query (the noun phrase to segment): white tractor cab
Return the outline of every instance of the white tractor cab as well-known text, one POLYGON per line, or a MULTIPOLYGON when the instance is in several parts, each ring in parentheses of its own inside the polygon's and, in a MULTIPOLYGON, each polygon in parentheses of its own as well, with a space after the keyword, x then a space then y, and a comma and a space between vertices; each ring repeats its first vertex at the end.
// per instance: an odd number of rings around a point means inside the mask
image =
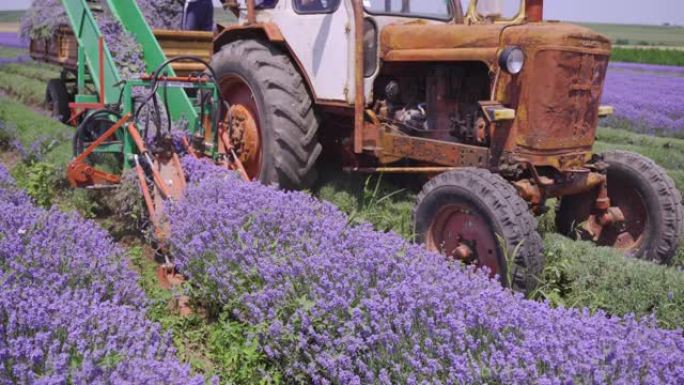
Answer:
POLYGON ((611 107, 599 105, 611 50, 609 39, 586 28, 566 23, 543 21, 543 0, 416 0, 248 0, 228 5, 239 18, 239 24, 218 27, 212 62, 225 101, 230 105, 231 137, 250 177, 288 189, 310 187, 317 177, 317 160, 334 153, 346 170, 354 172, 420 174, 427 180, 414 211, 417 239, 453 258, 485 266, 517 290, 531 290, 543 266, 542 244, 533 215, 545 211, 548 198, 560 200, 556 218, 558 231, 617 248, 635 256, 668 263, 674 254, 684 225, 680 194, 663 170, 638 154, 615 153, 593 154, 598 118, 612 112, 611 107), (511 272, 505 256, 515 255, 511 272))

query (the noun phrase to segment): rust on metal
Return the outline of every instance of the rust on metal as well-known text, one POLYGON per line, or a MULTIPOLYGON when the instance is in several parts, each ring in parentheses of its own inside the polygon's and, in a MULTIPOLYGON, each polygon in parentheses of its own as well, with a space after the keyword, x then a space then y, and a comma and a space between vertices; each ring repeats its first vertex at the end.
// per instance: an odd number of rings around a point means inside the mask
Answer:
POLYGON ((543 0, 526 0, 525 5, 525 10, 526 20, 529 22, 541 22, 543 19, 543 0))
POLYGON ((411 49, 393 50, 388 52, 383 59, 389 62, 435 62, 474 61, 482 61, 489 64, 493 63, 496 59, 498 50, 497 48, 453 48, 449 49, 411 49))
POLYGON ((372 173, 401 174, 438 174, 455 170, 455 167, 348 167, 344 169, 347 172, 354 172, 371 174, 372 173))
POLYGON ((404 159, 410 159, 451 167, 474 167, 489 168, 490 155, 488 148, 484 147, 468 145, 437 140, 421 138, 391 133, 383 133, 381 136, 381 145, 382 153, 380 157, 381 161, 385 157, 404 159))
POLYGON ((256 23, 255 1, 256 0, 246 0, 247 6, 247 24, 251 25, 256 23))
POLYGON ((67 167, 67 176, 70 182, 73 187, 81 187, 102 184, 116 184, 120 182, 120 176, 110 174, 97 169, 91 166, 86 163, 88 156, 92 154, 96 148, 114 135, 126 122, 130 118, 130 114, 126 114, 86 148, 81 154, 71 161, 67 167))
POLYGON ((500 273, 500 266, 496 252, 498 245, 496 237, 489 224, 474 208, 466 204, 450 204, 443 207, 438 211, 426 234, 426 246, 431 250, 440 252, 454 260, 469 263, 475 262, 480 267, 487 267, 492 277, 500 273))
POLYGON ((150 219, 152 223, 155 228, 159 226, 153 200, 142 168, 136 155, 135 162, 135 167, 136 173, 141 190, 148 213, 150 219))
POLYGON ((355 78, 354 125, 353 142, 354 152, 359 155, 363 150, 363 139, 365 102, 364 81, 364 55, 363 40, 364 36, 363 25, 363 18, 364 12, 362 0, 353 0, 354 20, 354 51, 355 55, 354 68, 355 78))

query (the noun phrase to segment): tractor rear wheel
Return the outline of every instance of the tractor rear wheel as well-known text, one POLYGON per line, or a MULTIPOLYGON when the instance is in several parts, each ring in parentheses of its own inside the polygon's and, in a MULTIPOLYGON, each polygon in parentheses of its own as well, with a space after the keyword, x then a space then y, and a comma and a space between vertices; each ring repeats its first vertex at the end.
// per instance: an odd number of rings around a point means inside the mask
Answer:
MULTIPOLYGON (((610 151, 603 155, 604 160, 609 166, 607 173, 608 194, 612 205, 620 208, 625 218, 625 222, 617 226, 604 229, 596 243, 601 246, 615 247, 634 257, 667 264, 672 261, 684 230, 684 209, 681 204, 682 198, 673 181, 664 170, 650 159, 635 153, 620 151, 610 151)), ((592 212, 598 191, 592 191, 584 194, 562 197, 556 213, 556 225, 560 233, 574 238, 585 239, 590 237, 583 231, 578 229, 581 224, 588 220, 592 212)))
POLYGON ((60 79, 50 79, 47 84, 44 104, 44 108, 49 112, 51 117, 63 123, 67 123, 70 118, 70 113, 69 104, 70 98, 64 81, 60 79))
POLYGON ((303 189, 311 186, 317 177, 316 162, 321 153, 322 147, 318 140, 319 123, 312 100, 302 77, 296 69, 290 57, 277 48, 257 40, 239 40, 227 44, 213 56, 212 66, 217 75, 223 98, 231 107, 232 124, 231 137, 241 160, 249 176, 266 184, 275 184, 284 189, 303 189))
POLYGON ((417 239, 425 244, 428 249, 446 254, 448 257, 488 268, 492 275, 499 275, 503 284, 521 292, 530 293, 536 286, 544 265, 542 240, 536 229, 536 221, 525 202, 505 179, 486 170, 468 168, 441 174, 427 183, 418 197, 418 201, 414 213, 417 239))

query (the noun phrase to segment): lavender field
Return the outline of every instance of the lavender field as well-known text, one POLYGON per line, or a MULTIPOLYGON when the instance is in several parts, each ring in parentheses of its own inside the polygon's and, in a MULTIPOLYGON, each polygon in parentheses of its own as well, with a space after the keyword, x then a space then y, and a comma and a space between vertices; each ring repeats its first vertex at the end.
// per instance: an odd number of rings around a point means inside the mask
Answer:
POLYGON ((603 122, 604 125, 632 130, 641 133, 680 137, 684 137, 684 67, 622 63, 612 63, 609 67, 602 103, 616 107, 616 114, 612 117, 603 122))
POLYGON ((16 48, 22 48, 27 47, 27 43, 23 40, 20 37, 17 33, 13 32, 0 32, 0 46, 16 48))
POLYGON ((552 308, 546 304, 528 300, 501 287, 494 279, 409 243, 394 233, 374 232, 369 225, 349 226, 349 219, 335 207, 299 192, 287 193, 255 183, 246 183, 211 164, 187 157, 185 163, 191 182, 184 200, 174 204, 169 213, 171 238, 181 271, 192 279, 194 296, 211 312, 229 311, 240 321, 263 326, 257 340, 268 357, 278 364, 287 378, 304 379, 309 384, 673 384, 684 383, 684 337, 681 332, 660 330, 648 319, 638 321, 633 317, 608 317, 602 311, 592 316, 588 311, 552 308))
POLYGON ((47 210, 37 207, 28 195, 18 189, 4 167, 0 165, 0 294, 0 384, 109 384, 205 384, 203 377, 191 375, 189 367, 177 361, 170 339, 159 326, 146 318, 147 301, 124 254, 124 250, 115 245, 105 231, 73 214, 65 214, 54 208, 47 210))

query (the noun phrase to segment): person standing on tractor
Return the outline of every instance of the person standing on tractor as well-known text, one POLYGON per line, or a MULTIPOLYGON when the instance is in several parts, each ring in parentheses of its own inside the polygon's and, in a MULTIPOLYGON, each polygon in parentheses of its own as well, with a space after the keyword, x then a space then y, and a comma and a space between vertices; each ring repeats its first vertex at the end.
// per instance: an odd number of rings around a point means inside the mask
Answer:
MULTIPOLYGON (((205 31, 213 31, 214 27, 214 9, 212 0, 185 0, 182 27, 183 30, 205 31)), ((227 0, 220 0, 222 4, 227 0)))

